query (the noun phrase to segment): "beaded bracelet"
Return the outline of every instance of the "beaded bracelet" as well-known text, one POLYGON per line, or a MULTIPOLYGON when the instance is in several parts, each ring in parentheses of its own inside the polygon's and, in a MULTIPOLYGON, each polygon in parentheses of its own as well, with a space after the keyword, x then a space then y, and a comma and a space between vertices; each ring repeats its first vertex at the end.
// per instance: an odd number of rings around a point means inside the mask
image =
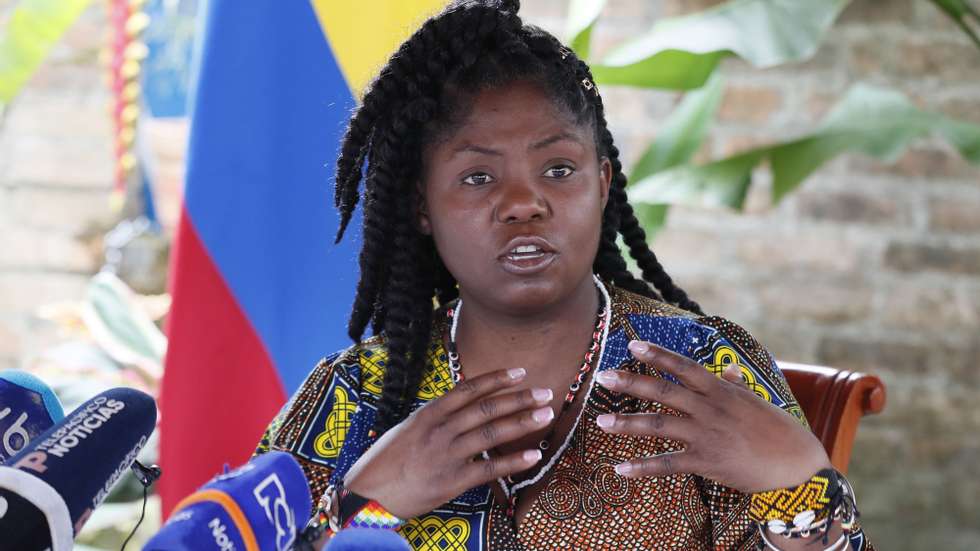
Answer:
MULTIPOLYGON (((841 520, 844 531, 849 533, 854 527, 858 514, 853 490, 845 477, 833 469, 824 469, 802 484, 793 488, 774 490, 753 494, 750 499, 749 516, 759 524, 766 544, 765 532, 781 535, 787 538, 808 538, 812 534, 823 530, 826 545, 831 524, 837 520, 841 520)), ((837 542, 829 548, 836 548, 837 542)))
POLYGON ((331 537, 342 529, 349 528, 366 528, 396 530, 406 522, 388 511, 376 501, 365 498, 339 485, 330 485, 321 496, 314 514, 296 542, 296 549, 300 551, 314 551, 313 545, 326 533, 331 537))
POLYGON ((391 513, 375 500, 366 498, 349 490, 341 485, 330 485, 323 494, 318 504, 317 512, 310 524, 316 524, 335 533, 344 528, 368 528, 396 530, 406 522, 391 513))
POLYGON ((342 528, 367 528, 391 530, 396 530, 405 524, 405 520, 398 518, 375 500, 368 499, 343 488, 340 494, 340 524, 342 528))

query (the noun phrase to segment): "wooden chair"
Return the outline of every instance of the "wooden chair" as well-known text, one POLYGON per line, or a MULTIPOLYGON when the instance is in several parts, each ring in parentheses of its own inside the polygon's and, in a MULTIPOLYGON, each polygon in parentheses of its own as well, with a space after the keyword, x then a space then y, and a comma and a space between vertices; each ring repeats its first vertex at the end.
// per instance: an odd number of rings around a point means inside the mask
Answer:
POLYGON ((885 386, 878 376, 827 367, 798 364, 786 362, 778 362, 789 383, 790 387, 800 404, 814 433, 823 444, 835 468, 846 474, 859 421, 865 415, 878 413, 883 410, 886 400, 885 386))

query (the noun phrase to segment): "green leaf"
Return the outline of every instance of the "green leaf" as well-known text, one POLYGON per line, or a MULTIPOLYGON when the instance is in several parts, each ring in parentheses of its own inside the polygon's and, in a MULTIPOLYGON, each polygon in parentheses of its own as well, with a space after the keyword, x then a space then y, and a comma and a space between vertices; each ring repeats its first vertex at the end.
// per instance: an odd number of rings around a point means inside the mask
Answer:
POLYGON ((708 207, 723 206, 741 210, 754 169, 764 160, 770 161, 773 175, 773 201, 778 202, 825 162, 844 152, 861 152, 887 161, 895 159, 914 140, 932 133, 943 135, 969 163, 980 164, 980 126, 951 120, 942 115, 920 110, 899 93, 865 85, 854 86, 813 133, 792 141, 753 149, 731 157, 699 166, 682 166, 654 174, 634 184, 630 189, 631 200, 651 204, 671 203, 708 207))
POLYGON ((92 279, 88 291, 88 300, 83 310, 83 320, 98 344, 118 362, 137 366, 153 379, 158 379, 162 374, 162 362, 167 343, 166 338, 137 303, 133 292, 116 276, 108 272, 101 272, 92 279))
MULTIPOLYGON (((688 93, 659 129, 653 142, 649 145, 633 168, 628 182, 637 182, 655 173, 680 165, 688 163, 693 155, 701 146, 718 109, 724 88, 722 76, 716 75, 711 78, 706 86, 698 90, 688 93)), ((640 203, 635 206, 636 215, 641 224, 650 235, 654 234, 665 224, 668 204, 646 204, 640 203)))
POLYGON ((898 92, 859 84, 853 87, 831 112, 817 130, 809 136, 762 150, 771 162, 773 174, 773 201, 778 201, 795 188, 823 163, 846 151, 858 151, 886 161, 893 161, 916 139, 934 133, 944 136, 969 162, 980 163, 980 126, 953 121, 940 114, 923 111, 914 106, 907 98, 898 92))
POLYGON ((751 180, 751 171, 765 155, 760 151, 751 151, 737 156, 699 166, 686 165, 653 174, 630 186, 629 195, 632 202, 654 204, 677 204, 713 208, 722 207, 741 208, 751 180))
POLYGON ((701 146, 720 104, 724 88, 724 83, 721 75, 716 75, 702 88, 687 94, 659 129, 653 142, 649 145, 633 168, 629 181, 638 181, 654 173, 682 164, 688 163, 693 155, 701 146))
POLYGON ((965 0, 930 0, 934 5, 952 19, 977 47, 980 47, 980 36, 977 31, 977 26, 980 26, 980 11, 974 8, 965 0))
POLYGON ((636 202, 632 205, 634 209, 634 213, 647 235, 648 240, 657 234, 663 227, 666 223, 667 215, 669 208, 669 204, 649 204, 636 202))
POLYGON ((595 24, 607 0, 571 0, 569 6, 569 13, 566 23, 566 35, 568 39, 568 44, 580 59, 587 60, 590 54, 591 34, 595 24))
POLYGON ((7 105, 31 76, 54 44, 77 18, 90 0, 22 0, 13 11, 0 38, 0 104, 7 105))
POLYGON ((966 2, 963 0, 932 0, 930 1, 953 18, 960 18, 968 13, 966 2))
POLYGON ((701 87, 723 57, 736 55, 758 67, 768 67, 807 59, 815 53, 826 32, 850 0, 733 0, 701 13, 661 21, 648 32, 619 46, 598 64, 592 66, 593 74, 598 83, 672 89, 691 89, 701 87))

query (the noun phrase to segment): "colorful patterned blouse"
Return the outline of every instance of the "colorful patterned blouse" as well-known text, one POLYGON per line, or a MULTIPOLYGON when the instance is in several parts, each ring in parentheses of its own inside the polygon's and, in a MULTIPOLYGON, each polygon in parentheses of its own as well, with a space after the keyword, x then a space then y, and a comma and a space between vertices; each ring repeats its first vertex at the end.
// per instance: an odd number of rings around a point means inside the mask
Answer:
MULTIPOLYGON (((550 479, 516 530, 487 485, 473 488, 435 510, 410 520, 399 530, 414 549, 440 551, 574 549, 701 550, 756 549, 760 540, 756 525, 747 517, 748 496, 698 476, 681 474, 656 478, 628 479, 617 476, 612 467, 626 460, 680 449, 680 443, 668 439, 607 434, 596 425, 596 417, 603 413, 672 412, 659 403, 642 400, 592 385, 569 444, 552 469, 550 479)), ((256 453, 277 449, 293 454, 306 472, 315 502, 331 482, 338 482, 374 441, 368 434, 375 420, 386 358, 384 339, 375 337, 320 362, 263 436, 256 453)), ((694 359, 718 376, 728 364, 737 363, 747 384, 758 395, 806 423, 803 413, 770 355, 741 328, 719 317, 699 317, 660 302, 612 288, 612 322, 598 370, 623 369, 657 377, 664 376, 636 361, 627 350, 629 340, 646 340, 694 359)), ((415 401, 417 407, 448 392, 453 386, 442 338, 446 323, 436 326, 428 352, 428 368, 415 401)), ((852 550, 872 549, 858 528, 851 536, 852 550)))

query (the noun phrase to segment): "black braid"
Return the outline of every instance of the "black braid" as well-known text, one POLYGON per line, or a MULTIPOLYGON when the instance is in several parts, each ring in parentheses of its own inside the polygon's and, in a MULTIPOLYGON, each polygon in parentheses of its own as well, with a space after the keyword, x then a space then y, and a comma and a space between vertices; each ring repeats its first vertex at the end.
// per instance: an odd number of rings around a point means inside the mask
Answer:
POLYGON ((700 307, 672 282, 646 243, 646 237, 627 201, 625 175, 605 119, 603 105, 598 93, 583 86, 583 81, 593 81, 588 66, 546 32, 522 23, 516 14, 521 4, 515 0, 457 0, 441 13, 425 22, 394 54, 367 91, 346 132, 337 165, 335 200, 342 216, 337 239, 341 239, 360 200, 364 181, 363 243, 359 258, 360 277, 348 327, 349 336, 357 343, 370 323, 375 334, 384 333, 389 352, 375 429, 382 433, 406 417, 422 378, 433 322, 433 299, 442 306, 458 297, 457 283, 440 258, 430 237, 423 235, 415 225, 423 147, 453 130, 478 92, 522 79, 540 84, 560 109, 593 128, 598 154, 608 158, 613 171, 609 199, 603 213, 600 240, 593 267, 600 277, 619 287, 700 313, 700 307), (642 271, 642 280, 630 272, 617 242, 619 235, 642 271))

